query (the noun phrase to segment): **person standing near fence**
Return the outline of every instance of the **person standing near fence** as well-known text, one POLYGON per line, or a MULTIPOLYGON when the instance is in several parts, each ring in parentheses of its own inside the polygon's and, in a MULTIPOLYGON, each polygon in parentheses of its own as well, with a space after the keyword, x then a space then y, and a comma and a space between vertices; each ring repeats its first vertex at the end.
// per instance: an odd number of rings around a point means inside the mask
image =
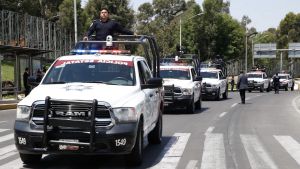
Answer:
POLYGON ((234 89, 234 82, 235 84, 234 79, 234 75, 232 75, 230 83, 231 85, 231 89, 232 93, 234 89))
POLYGON ((23 84, 25 88, 25 98, 30 92, 30 87, 28 83, 29 73, 29 68, 27 68, 29 67, 25 68, 25 72, 23 74, 23 84))

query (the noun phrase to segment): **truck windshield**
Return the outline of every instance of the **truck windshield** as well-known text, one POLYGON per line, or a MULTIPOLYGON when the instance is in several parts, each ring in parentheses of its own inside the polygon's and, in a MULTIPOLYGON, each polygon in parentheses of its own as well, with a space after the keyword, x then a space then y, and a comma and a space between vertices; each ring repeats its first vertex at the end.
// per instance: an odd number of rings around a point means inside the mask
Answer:
POLYGON ((247 74, 248 78, 262 78, 262 74, 247 74))
POLYGON ((288 79, 288 76, 284 75, 279 76, 280 79, 288 79))
POLYGON ((216 72, 201 72, 201 75, 203 78, 207 78, 218 79, 218 73, 216 72))
POLYGON ((124 85, 131 86, 135 85, 135 75, 134 71, 133 62, 127 61, 102 60, 58 60, 52 67, 48 73, 42 83, 45 84, 57 84, 78 82, 83 83, 102 83, 112 85, 124 85))
POLYGON ((170 78, 175 79, 190 80, 191 76, 190 77, 190 73, 188 69, 186 70, 165 70, 161 69, 160 72, 161 79, 162 78, 170 78))

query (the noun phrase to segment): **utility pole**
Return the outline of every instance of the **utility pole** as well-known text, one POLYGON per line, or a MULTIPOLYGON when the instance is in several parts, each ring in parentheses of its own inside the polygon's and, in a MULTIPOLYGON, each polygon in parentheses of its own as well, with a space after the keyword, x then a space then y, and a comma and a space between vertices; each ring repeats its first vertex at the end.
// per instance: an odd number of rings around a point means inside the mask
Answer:
POLYGON ((75 38, 75 43, 77 43, 77 0, 74 0, 74 26, 75 36, 74 34, 75 38))

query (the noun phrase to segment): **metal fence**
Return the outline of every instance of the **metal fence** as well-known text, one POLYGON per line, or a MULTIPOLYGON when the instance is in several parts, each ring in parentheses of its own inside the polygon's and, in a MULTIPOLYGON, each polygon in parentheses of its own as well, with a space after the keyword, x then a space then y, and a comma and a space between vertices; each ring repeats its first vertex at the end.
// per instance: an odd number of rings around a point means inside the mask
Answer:
POLYGON ((54 59, 58 56, 63 55, 69 52, 74 45, 74 36, 72 31, 64 29, 59 27, 57 23, 46 20, 42 18, 31 16, 26 14, 22 14, 10 11, 4 10, 0 10, 0 45, 14 46, 18 47, 35 49, 40 50, 53 51, 53 53, 48 54, 50 59, 54 59))

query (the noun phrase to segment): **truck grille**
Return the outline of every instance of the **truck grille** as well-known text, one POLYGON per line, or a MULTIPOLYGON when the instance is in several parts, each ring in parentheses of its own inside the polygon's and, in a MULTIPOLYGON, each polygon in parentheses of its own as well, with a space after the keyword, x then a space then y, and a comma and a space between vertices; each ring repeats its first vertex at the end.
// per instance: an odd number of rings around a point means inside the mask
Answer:
MULTIPOLYGON (((85 104, 79 104, 81 103, 75 104, 65 104, 57 103, 52 105, 49 116, 56 117, 63 119, 77 119, 88 120, 92 117, 91 116, 92 107, 85 104)), ((98 105, 96 115, 95 113, 96 126, 100 126, 103 127, 107 126, 111 124, 112 120, 111 121, 110 109, 103 105, 98 105)), ((43 118, 45 110, 45 105, 43 104, 38 104, 33 106, 32 116, 32 120, 35 124, 39 125, 43 125, 44 124, 44 120, 43 118)))
POLYGON ((174 96, 178 96, 182 95, 182 92, 180 88, 178 87, 174 87, 173 85, 171 86, 164 86, 165 96, 173 96, 174 93, 174 96))

